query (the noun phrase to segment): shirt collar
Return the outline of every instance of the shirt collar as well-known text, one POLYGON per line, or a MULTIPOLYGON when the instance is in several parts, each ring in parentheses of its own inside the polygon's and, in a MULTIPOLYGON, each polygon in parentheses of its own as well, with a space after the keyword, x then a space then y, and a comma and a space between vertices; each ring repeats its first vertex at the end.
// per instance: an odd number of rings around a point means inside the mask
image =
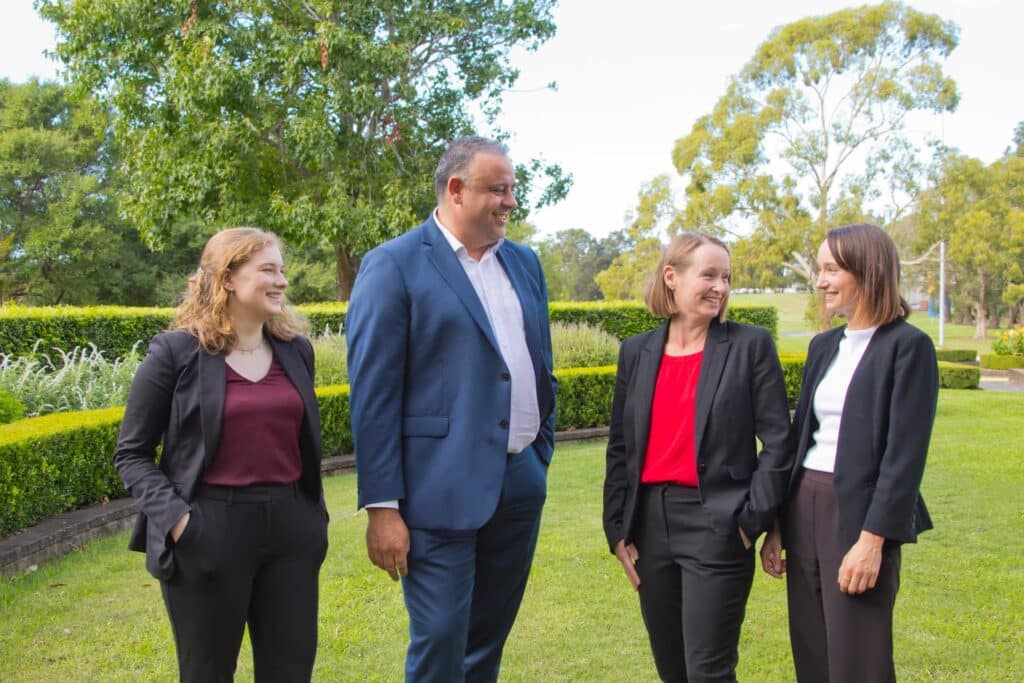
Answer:
MULTIPOLYGON (((442 222, 436 209, 432 213, 436 224, 447 241, 457 256, 466 255, 468 259, 468 251, 465 246, 442 222)), ((500 238, 496 243, 487 248, 484 253, 482 260, 495 252, 504 243, 504 238, 500 238)))

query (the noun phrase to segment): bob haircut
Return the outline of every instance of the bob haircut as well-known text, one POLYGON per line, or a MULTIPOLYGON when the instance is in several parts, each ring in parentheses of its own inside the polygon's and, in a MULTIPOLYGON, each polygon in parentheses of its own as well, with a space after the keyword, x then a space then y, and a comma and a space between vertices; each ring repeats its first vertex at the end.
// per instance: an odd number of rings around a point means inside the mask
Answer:
POLYGON ((900 263, 896 247, 891 237, 878 226, 870 224, 852 224, 828 230, 826 240, 833 257, 839 266, 853 275, 860 291, 860 299, 857 305, 858 311, 871 326, 881 326, 900 318, 906 318, 910 313, 910 307, 900 293, 900 263))
MULTIPOLYGON (((184 330, 195 336, 206 351, 215 354, 233 346, 238 341, 228 309, 229 292, 223 287, 227 275, 250 260, 254 254, 267 247, 281 248, 280 238, 273 234, 254 227, 237 227, 223 230, 213 235, 205 245, 198 269, 188 279, 188 287, 176 311, 172 329, 184 330)), ((288 341, 308 330, 307 325, 284 303, 280 314, 265 322, 266 331, 279 340, 288 341)))
MULTIPOLYGON (((671 266, 680 273, 691 265, 693 252, 701 246, 707 244, 718 246, 730 254, 727 245, 719 239, 705 233, 693 232, 684 232, 675 236, 664 250, 656 269, 644 289, 643 300, 654 316, 661 318, 671 318, 677 311, 674 300, 673 292, 665 283, 663 273, 666 266, 671 266)), ((723 298, 719 321, 724 322, 727 313, 728 295, 723 298)))

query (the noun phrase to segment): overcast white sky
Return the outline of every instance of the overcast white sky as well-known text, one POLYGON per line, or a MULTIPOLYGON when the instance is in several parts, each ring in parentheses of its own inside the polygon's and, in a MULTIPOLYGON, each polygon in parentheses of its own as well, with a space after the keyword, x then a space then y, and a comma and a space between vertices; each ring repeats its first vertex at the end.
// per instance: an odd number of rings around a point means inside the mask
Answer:
MULTIPOLYGON (((674 172, 670 156, 675 140, 688 132, 696 118, 708 112, 724 91, 728 77, 738 71, 773 27, 804 17, 866 3, 857 1, 813 0, 688 2, 677 0, 561 0, 555 14, 558 34, 535 53, 515 55, 522 74, 516 91, 507 94, 500 124, 514 135, 509 148, 517 161, 540 155, 573 173, 576 183, 566 202, 532 214, 530 219, 545 233, 578 226, 600 236, 623 226, 641 184, 660 173, 674 172), (559 84, 556 93, 541 89, 552 80, 559 84)), ((988 162, 1004 153, 1017 123, 1024 119, 1024 61, 1019 50, 1024 4, 1017 0, 913 0, 909 5, 956 22, 961 27, 960 44, 945 65, 958 84, 963 98, 956 113, 919 119, 914 124, 964 152, 988 162)), ((0 75, 18 83, 33 75, 55 77, 56 65, 41 54, 54 46, 53 30, 34 13, 31 0, 5 0, 0 30, 0 75)))

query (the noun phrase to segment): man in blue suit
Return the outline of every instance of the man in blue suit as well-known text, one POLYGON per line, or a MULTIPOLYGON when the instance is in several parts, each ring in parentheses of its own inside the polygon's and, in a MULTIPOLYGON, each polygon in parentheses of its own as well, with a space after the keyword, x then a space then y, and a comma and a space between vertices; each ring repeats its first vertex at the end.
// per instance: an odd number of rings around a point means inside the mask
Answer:
POLYGON ((504 239, 510 212, 516 208, 513 168, 504 146, 482 137, 455 139, 440 159, 434 178, 438 207, 423 225, 366 253, 356 279, 346 319, 352 426, 357 463, 359 506, 368 508, 367 546, 370 559, 402 584, 411 626, 406 663, 406 681, 496 681, 503 647, 525 590, 546 494, 546 471, 552 455, 555 394, 545 280, 535 252, 504 239))

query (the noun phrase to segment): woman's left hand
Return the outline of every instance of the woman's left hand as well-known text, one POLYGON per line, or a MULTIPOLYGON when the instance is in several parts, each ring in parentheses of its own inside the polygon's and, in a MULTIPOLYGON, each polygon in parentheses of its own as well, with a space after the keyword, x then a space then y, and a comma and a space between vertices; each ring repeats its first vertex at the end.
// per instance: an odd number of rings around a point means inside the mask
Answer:
POLYGON ((742 527, 739 527, 739 534, 745 550, 751 550, 752 544, 742 527))
POLYGON ((840 591, 851 595, 863 593, 875 587, 880 569, 885 538, 862 529, 859 539, 850 549, 843 558, 839 571, 838 580, 840 591))

